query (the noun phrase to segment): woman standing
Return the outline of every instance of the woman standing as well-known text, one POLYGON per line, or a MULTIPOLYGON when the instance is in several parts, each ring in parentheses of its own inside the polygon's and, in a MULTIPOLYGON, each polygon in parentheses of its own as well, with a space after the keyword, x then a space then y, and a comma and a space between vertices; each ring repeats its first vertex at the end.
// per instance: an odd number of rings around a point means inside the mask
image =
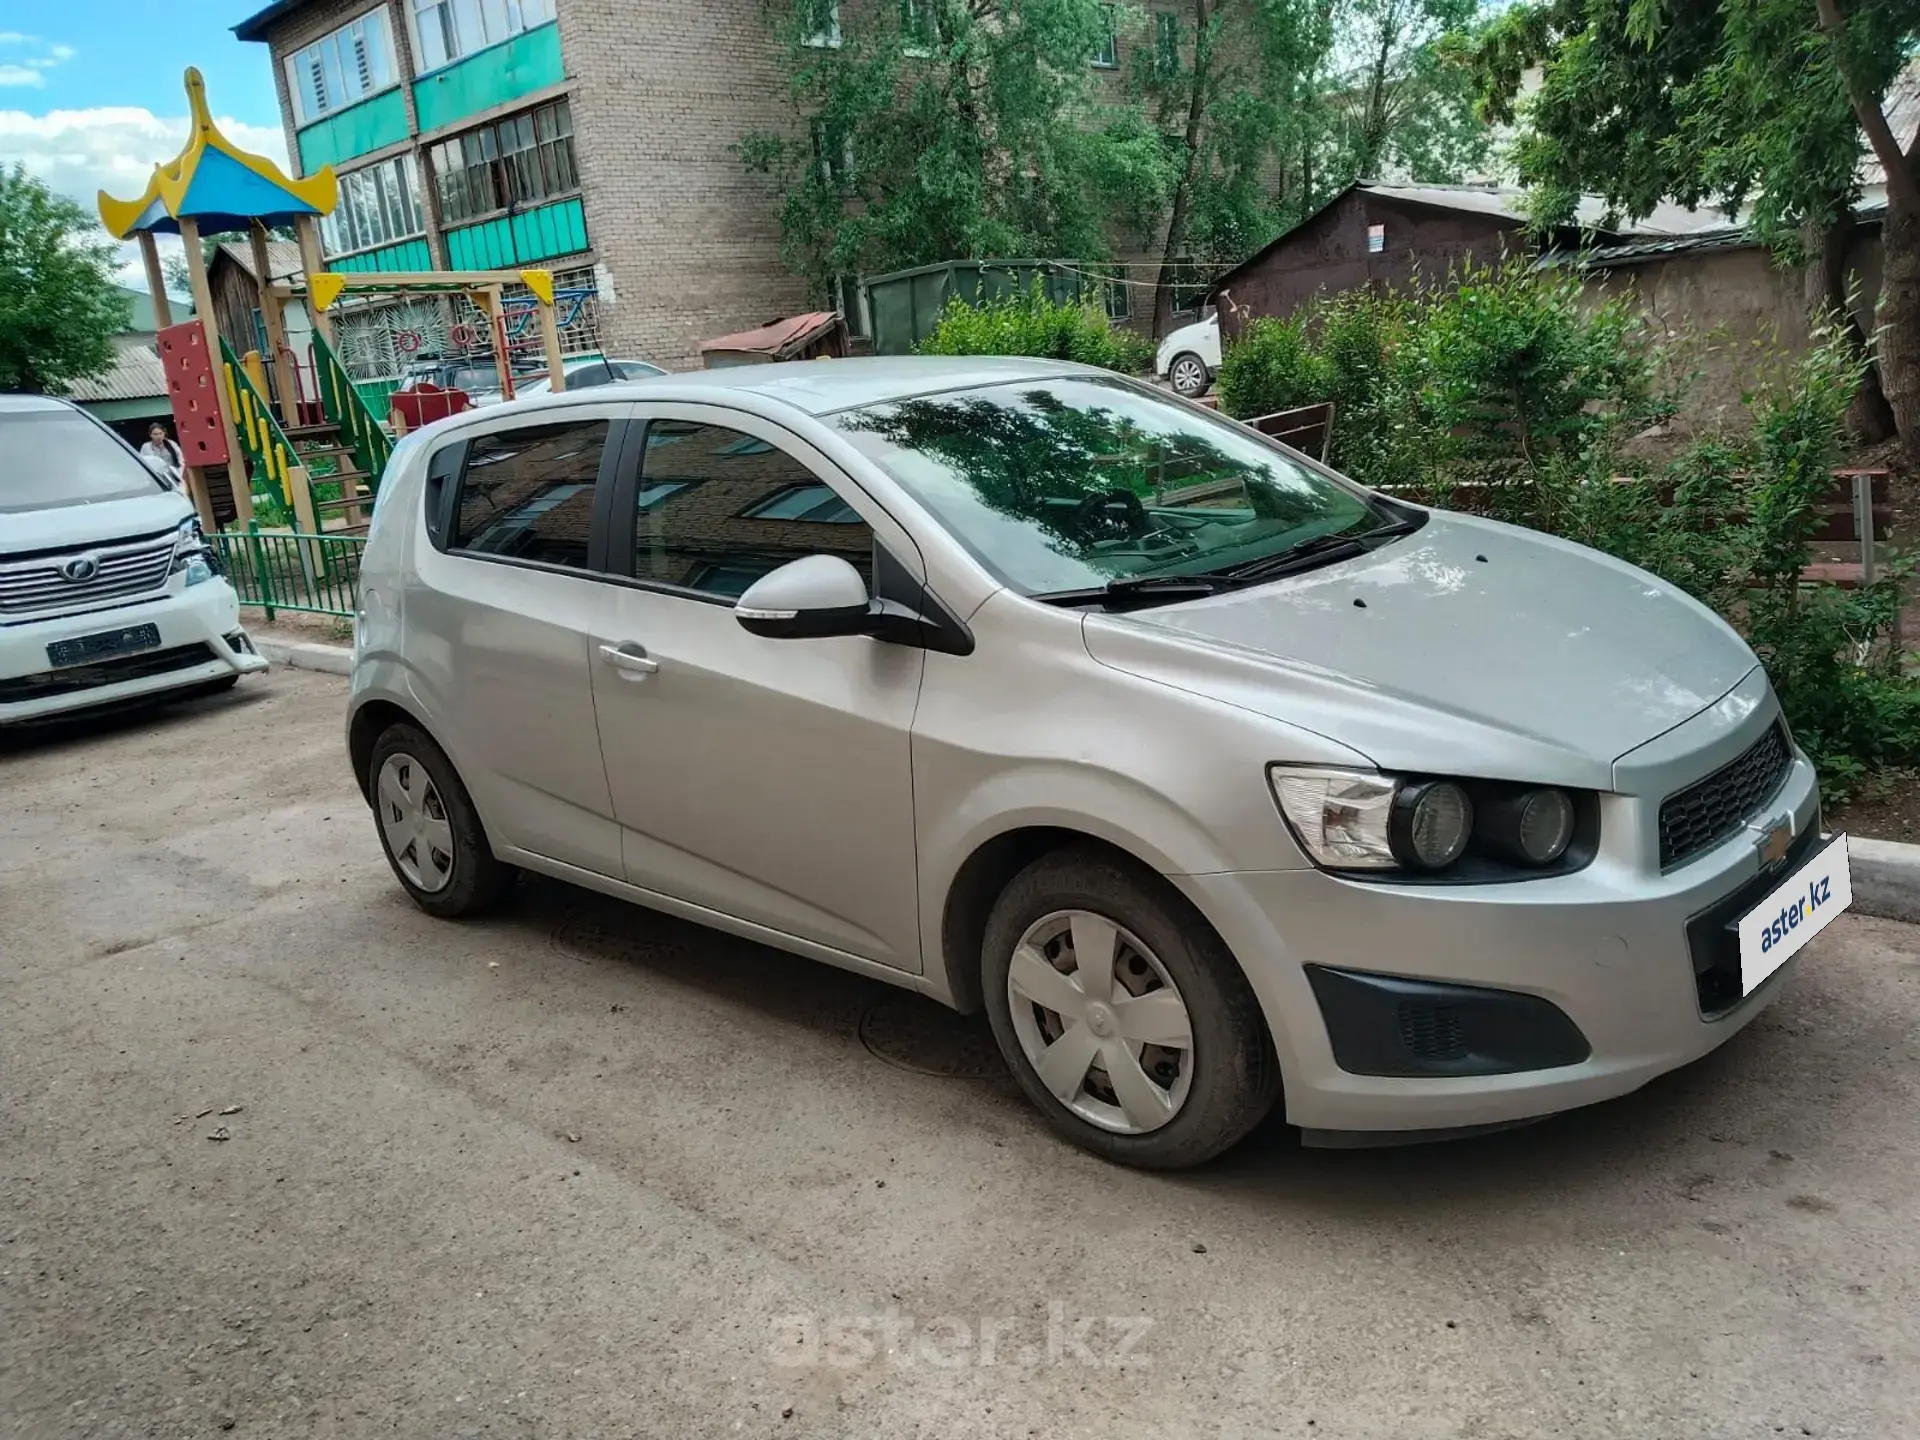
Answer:
POLYGON ((184 456, 179 445, 169 437, 165 424, 156 420, 149 427, 148 438, 140 450, 141 456, 156 458, 163 462, 174 484, 180 484, 184 474, 184 456))

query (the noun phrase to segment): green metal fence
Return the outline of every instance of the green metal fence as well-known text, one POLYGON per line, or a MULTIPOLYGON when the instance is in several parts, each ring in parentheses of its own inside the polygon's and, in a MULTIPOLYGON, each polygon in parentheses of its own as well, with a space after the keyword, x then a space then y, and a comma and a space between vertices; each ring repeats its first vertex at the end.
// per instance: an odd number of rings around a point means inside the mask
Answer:
POLYGON ((254 521, 244 530, 228 530, 212 536, 225 574, 243 604, 262 607, 269 621, 278 610, 352 617, 356 610, 357 586, 366 541, 364 536, 313 534, 280 530, 264 530, 254 521))

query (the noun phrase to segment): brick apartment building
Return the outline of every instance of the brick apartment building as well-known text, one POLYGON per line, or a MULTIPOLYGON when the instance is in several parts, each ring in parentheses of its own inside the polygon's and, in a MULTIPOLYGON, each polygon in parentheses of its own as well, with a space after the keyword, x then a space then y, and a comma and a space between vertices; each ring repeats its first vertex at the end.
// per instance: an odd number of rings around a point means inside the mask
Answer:
MULTIPOLYGON (((681 367, 696 364, 698 340, 767 323, 818 303, 780 261, 777 202, 729 149, 744 133, 790 125, 784 58, 762 0, 275 0, 233 28, 240 38, 268 46, 295 174, 332 164, 342 180, 341 204, 323 227, 323 247, 332 268, 351 271, 548 267, 562 286, 593 287, 602 303, 585 308, 566 336, 567 346, 681 367)), ((393 330, 430 330, 416 311, 393 306, 385 324, 362 327, 376 343, 393 330)), ((362 345, 363 379, 406 358, 362 345)), ((856 334, 864 325, 854 285, 847 284, 842 305, 856 334)), ((839 4, 824 0, 822 44, 837 37, 839 4)), ((1112 44, 1094 63, 1117 76, 1122 58, 1112 44)), ((422 350, 443 348, 430 334, 422 350)))

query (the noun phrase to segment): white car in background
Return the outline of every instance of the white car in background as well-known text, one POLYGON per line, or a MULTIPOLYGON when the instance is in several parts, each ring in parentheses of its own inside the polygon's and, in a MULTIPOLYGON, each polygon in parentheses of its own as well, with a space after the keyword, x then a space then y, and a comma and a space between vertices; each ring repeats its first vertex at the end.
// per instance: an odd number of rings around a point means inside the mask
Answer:
POLYGON ((95 418, 68 402, 36 396, 0 395, 0 727, 84 709, 224 690, 245 673, 267 669, 240 625, 237 595, 219 572, 191 503, 175 484, 95 418))
MULTIPOLYGON (((627 381, 654 378, 668 373, 661 367, 645 361, 592 357, 564 362, 563 369, 568 391, 627 381)), ((530 398, 551 393, 551 379, 543 372, 535 378, 516 384, 516 398, 530 398)))
POLYGON ((1155 375, 1167 381, 1178 395, 1191 398, 1204 394, 1211 384, 1221 365, 1222 346, 1217 312, 1209 311, 1202 320, 1176 329, 1163 339, 1156 354, 1155 375))

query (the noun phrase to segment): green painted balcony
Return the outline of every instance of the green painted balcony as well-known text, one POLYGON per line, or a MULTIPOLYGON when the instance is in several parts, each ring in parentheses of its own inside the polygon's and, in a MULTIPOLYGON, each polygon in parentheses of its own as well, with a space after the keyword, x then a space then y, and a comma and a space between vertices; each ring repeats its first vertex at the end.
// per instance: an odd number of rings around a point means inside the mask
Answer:
POLYGON ((434 131, 561 82, 564 78, 558 23, 554 21, 463 58, 415 81, 413 91, 419 129, 423 133, 434 131))
POLYGON ((326 268, 339 273, 419 272, 435 269, 426 239, 415 239, 326 261, 326 268))
POLYGON ((324 165, 336 164, 407 139, 408 131, 403 91, 398 85, 297 130, 296 137, 302 173, 312 175, 324 165))
POLYGON ((457 270, 512 268, 585 250, 589 243, 581 200, 574 198, 444 232, 450 267, 457 270))

